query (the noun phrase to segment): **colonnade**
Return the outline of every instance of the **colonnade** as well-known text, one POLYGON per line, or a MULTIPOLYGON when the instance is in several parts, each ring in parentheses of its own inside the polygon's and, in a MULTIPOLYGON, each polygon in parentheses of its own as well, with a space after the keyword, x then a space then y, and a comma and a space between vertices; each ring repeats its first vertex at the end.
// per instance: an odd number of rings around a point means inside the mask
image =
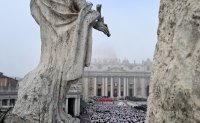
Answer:
MULTIPOLYGON (((133 81, 135 82, 129 82, 129 77, 117 77, 118 79, 119 80, 114 82, 114 77, 101 77, 101 96, 108 96, 108 91, 110 91, 110 97, 113 98, 114 96, 114 88, 117 89, 117 97, 119 98, 123 97, 130 96, 131 94, 129 94, 129 89, 132 89, 132 97, 133 96, 137 97, 141 97, 145 98, 147 97, 146 92, 146 82, 145 78, 141 78, 133 77, 134 78, 133 81), (130 87, 129 83, 132 83, 133 87, 130 87), (114 85, 116 82, 118 86, 114 86, 114 85), (110 81, 109 81, 108 82, 108 78, 110 78, 110 81), (123 87, 122 89, 122 85, 123 83, 123 87), (108 83, 110 82, 110 84, 108 83), (109 85, 111 86, 108 86, 109 85)), ((99 95, 97 93, 97 77, 93 77, 94 82, 93 87, 94 88, 93 95, 95 96, 99 95)))
POLYGON ((72 111, 73 109, 73 114, 70 115, 79 116, 80 112, 80 95, 67 95, 66 98, 66 104, 65 108, 67 115, 69 112, 68 113, 69 108, 73 108, 72 111), (69 99, 73 99, 74 101, 73 105, 71 105, 73 104, 69 105, 69 99))

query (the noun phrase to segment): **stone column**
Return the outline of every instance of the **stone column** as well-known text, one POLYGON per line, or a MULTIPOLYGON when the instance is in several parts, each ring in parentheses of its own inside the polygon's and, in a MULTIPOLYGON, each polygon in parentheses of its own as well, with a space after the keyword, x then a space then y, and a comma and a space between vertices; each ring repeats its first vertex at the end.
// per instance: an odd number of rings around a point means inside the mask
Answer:
POLYGON ((127 86, 126 90, 127 88, 126 92, 126 95, 129 96, 129 80, 127 76, 126 80, 126 84, 127 86))
POLYGON ((121 98, 121 78, 119 76, 119 78, 118 91, 118 97, 121 98))
POLYGON ((88 78, 86 76, 84 86, 85 99, 85 101, 88 101, 88 90, 89 92, 88 85, 88 78))
POLYGON ((68 98, 66 98, 66 105, 65 110, 68 115, 68 98))
POLYGON ((137 79, 138 78, 134 77, 134 96, 137 97, 137 79))
POLYGON ((94 77, 94 96, 97 96, 97 79, 98 78, 94 77))
POLYGON ((113 78, 111 76, 111 98, 113 98, 113 78))
POLYGON ((75 101, 75 108, 74 115, 77 116, 78 112, 77 113, 78 107, 78 100, 76 96, 75 101))
POLYGON ((146 83, 146 79, 144 78, 142 78, 141 82, 141 86, 142 90, 141 93, 142 98, 146 98, 147 97, 146 94, 146 85, 145 87, 146 83))
POLYGON ((10 106, 10 99, 8 99, 7 106, 10 106))
POLYGON ((0 107, 2 107, 2 99, 0 99, 0 107))
POLYGON ((104 84, 104 77, 102 77, 102 96, 105 96, 104 93, 105 86, 104 88, 105 85, 104 84))
POLYGON ((78 97, 77 102, 78 103, 77 106, 77 114, 79 117, 80 113, 80 97, 78 97))
POLYGON ((105 81, 105 96, 108 96, 108 78, 106 76, 105 81))
POLYGON ((125 98, 126 96, 126 78, 124 76, 124 91, 123 94, 125 98))

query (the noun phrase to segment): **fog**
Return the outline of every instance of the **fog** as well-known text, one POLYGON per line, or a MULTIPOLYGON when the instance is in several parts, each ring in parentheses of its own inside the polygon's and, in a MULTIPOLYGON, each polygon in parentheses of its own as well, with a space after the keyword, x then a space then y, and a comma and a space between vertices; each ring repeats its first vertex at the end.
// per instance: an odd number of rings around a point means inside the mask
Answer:
MULTIPOLYGON (((158 16, 159 0, 128 0, 124 1, 108 0, 90 0, 94 5, 95 10, 95 5, 99 3, 103 5, 102 10, 102 15, 105 17, 105 21, 108 25, 111 33, 111 37, 109 38, 102 33, 95 30, 93 32, 93 53, 92 57, 96 58, 99 57, 104 57, 104 53, 106 58, 112 57, 116 57, 122 59, 126 58, 132 61, 140 62, 148 58, 153 59, 154 48, 157 41, 157 37, 156 33, 158 24, 158 16)), ((27 73, 36 67, 39 61, 40 55, 40 34, 39 27, 31 16, 29 8, 29 1, 25 0, 13 1, 3 0, 0 5, 2 5, 0 9, 1 13, 0 26, 0 34, 1 38, 0 43, 0 72, 2 72, 8 76, 19 77, 23 77, 27 73)))

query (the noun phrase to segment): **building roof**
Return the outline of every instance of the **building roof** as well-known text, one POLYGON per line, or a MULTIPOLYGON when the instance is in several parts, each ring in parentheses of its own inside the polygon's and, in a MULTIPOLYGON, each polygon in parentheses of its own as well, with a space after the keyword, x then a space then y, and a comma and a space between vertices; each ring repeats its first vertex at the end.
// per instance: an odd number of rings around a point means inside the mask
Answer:
POLYGON ((0 73, 0 78, 4 78, 16 80, 16 78, 14 78, 6 76, 1 72, 0 73))
POLYGON ((103 59, 93 60, 90 66, 86 68, 85 67, 85 72, 151 72, 151 66, 152 62, 148 58, 147 60, 142 62, 143 63, 135 63, 135 60, 133 63, 131 62, 127 59, 125 59, 121 61, 122 60, 115 58, 117 59, 103 59))

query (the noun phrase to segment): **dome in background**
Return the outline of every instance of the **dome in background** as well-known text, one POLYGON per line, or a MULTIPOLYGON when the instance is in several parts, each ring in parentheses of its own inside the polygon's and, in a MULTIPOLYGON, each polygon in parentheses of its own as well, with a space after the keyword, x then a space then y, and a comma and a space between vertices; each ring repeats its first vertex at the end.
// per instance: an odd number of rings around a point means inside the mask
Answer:
POLYGON ((93 64, 98 63, 116 63, 120 62, 116 55, 115 51, 112 47, 106 46, 101 46, 103 47, 98 47, 98 49, 93 49, 92 58, 92 63, 95 63, 93 64))
POLYGON ((116 59, 117 57, 115 51, 112 47, 106 46, 107 47, 103 46, 105 47, 99 47, 98 49, 94 49, 92 57, 92 59, 116 59))

